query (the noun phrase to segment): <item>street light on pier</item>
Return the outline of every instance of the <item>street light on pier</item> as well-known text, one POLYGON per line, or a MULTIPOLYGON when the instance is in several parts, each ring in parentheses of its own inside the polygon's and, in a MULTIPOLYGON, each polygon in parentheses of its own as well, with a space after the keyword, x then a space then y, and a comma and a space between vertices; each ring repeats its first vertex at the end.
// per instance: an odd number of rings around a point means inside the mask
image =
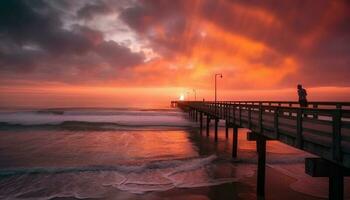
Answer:
POLYGON ((216 74, 215 75, 215 113, 216 115, 217 107, 217 76, 220 76, 218 77, 223 78, 222 74, 220 73, 216 74))

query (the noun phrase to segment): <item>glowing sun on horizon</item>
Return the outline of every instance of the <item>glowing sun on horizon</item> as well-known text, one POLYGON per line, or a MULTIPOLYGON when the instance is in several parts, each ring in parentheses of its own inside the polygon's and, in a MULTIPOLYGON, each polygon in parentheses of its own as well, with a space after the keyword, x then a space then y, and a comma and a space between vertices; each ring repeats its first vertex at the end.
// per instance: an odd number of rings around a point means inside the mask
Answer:
POLYGON ((184 101, 185 98, 183 94, 182 93, 179 97, 179 99, 180 101, 184 101))

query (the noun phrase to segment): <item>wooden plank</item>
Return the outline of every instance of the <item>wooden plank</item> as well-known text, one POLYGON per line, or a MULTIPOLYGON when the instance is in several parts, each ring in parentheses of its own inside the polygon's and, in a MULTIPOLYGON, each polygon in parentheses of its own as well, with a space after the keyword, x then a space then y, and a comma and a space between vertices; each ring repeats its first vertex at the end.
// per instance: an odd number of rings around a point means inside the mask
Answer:
MULTIPOLYGON (((249 131, 246 136, 247 136, 247 140, 250 141, 257 141, 259 137, 261 137, 258 133, 249 131)), ((275 139, 269 138, 265 138, 265 140, 273 140, 275 139)))

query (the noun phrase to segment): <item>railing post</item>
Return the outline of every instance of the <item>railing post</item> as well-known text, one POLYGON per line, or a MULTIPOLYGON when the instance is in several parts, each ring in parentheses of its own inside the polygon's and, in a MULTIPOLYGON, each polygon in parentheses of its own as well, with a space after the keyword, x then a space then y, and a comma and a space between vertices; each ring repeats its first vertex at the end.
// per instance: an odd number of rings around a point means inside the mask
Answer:
POLYGON ((233 124, 236 125, 236 104, 234 104, 233 107, 233 124))
POLYGON ((333 122, 332 127, 333 125, 332 143, 332 155, 334 160, 338 162, 341 161, 342 161, 341 148, 341 116, 342 114, 340 109, 337 109, 333 111, 332 122, 333 122))
POLYGON ((277 138, 278 140, 279 136, 279 108, 277 107, 274 111, 274 124, 275 138, 277 138))
POLYGON ((225 134, 226 140, 228 138, 229 126, 228 118, 226 118, 225 123, 225 134))
POLYGON ((203 112, 200 112, 200 133, 202 136, 203 126, 203 112))
POLYGON ((296 145, 297 147, 302 149, 303 145, 302 139, 303 141, 302 134, 302 118, 303 110, 300 108, 298 108, 297 115, 297 128, 296 141, 296 145))
POLYGON ((251 119, 251 107, 249 107, 248 110, 248 128, 251 129, 251 122, 252 124, 251 119))
MULTIPOLYGON (((316 104, 313 104, 313 108, 316 109, 318 108, 318 104, 314 103, 316 104)), ((318 116, 315 112, 315 114, 313 114, 313 118, 316 119, 318 118, 318 116)))
POLYGON ((263 116, 262 118, 263 114, 263 108, 261 103, 260 102, 259 109, 259 133, 262 134, 263 130, 263 116))
POLYGON ((239 124, 241 128, 242 125, 242 107, 240 103, 239 108, 239 124))

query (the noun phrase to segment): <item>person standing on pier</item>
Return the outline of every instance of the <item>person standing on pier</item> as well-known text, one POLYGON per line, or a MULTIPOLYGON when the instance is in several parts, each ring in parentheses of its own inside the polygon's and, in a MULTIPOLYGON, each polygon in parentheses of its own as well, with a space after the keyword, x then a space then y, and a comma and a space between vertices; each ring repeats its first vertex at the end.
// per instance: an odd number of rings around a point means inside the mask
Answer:
POLYGON ((306 107, 308 106, 307 97, 306 99, 307 93, 306 89, 303 88, 301 84, 299 84, 297 85, 298 93, 300 107, 306 107))

